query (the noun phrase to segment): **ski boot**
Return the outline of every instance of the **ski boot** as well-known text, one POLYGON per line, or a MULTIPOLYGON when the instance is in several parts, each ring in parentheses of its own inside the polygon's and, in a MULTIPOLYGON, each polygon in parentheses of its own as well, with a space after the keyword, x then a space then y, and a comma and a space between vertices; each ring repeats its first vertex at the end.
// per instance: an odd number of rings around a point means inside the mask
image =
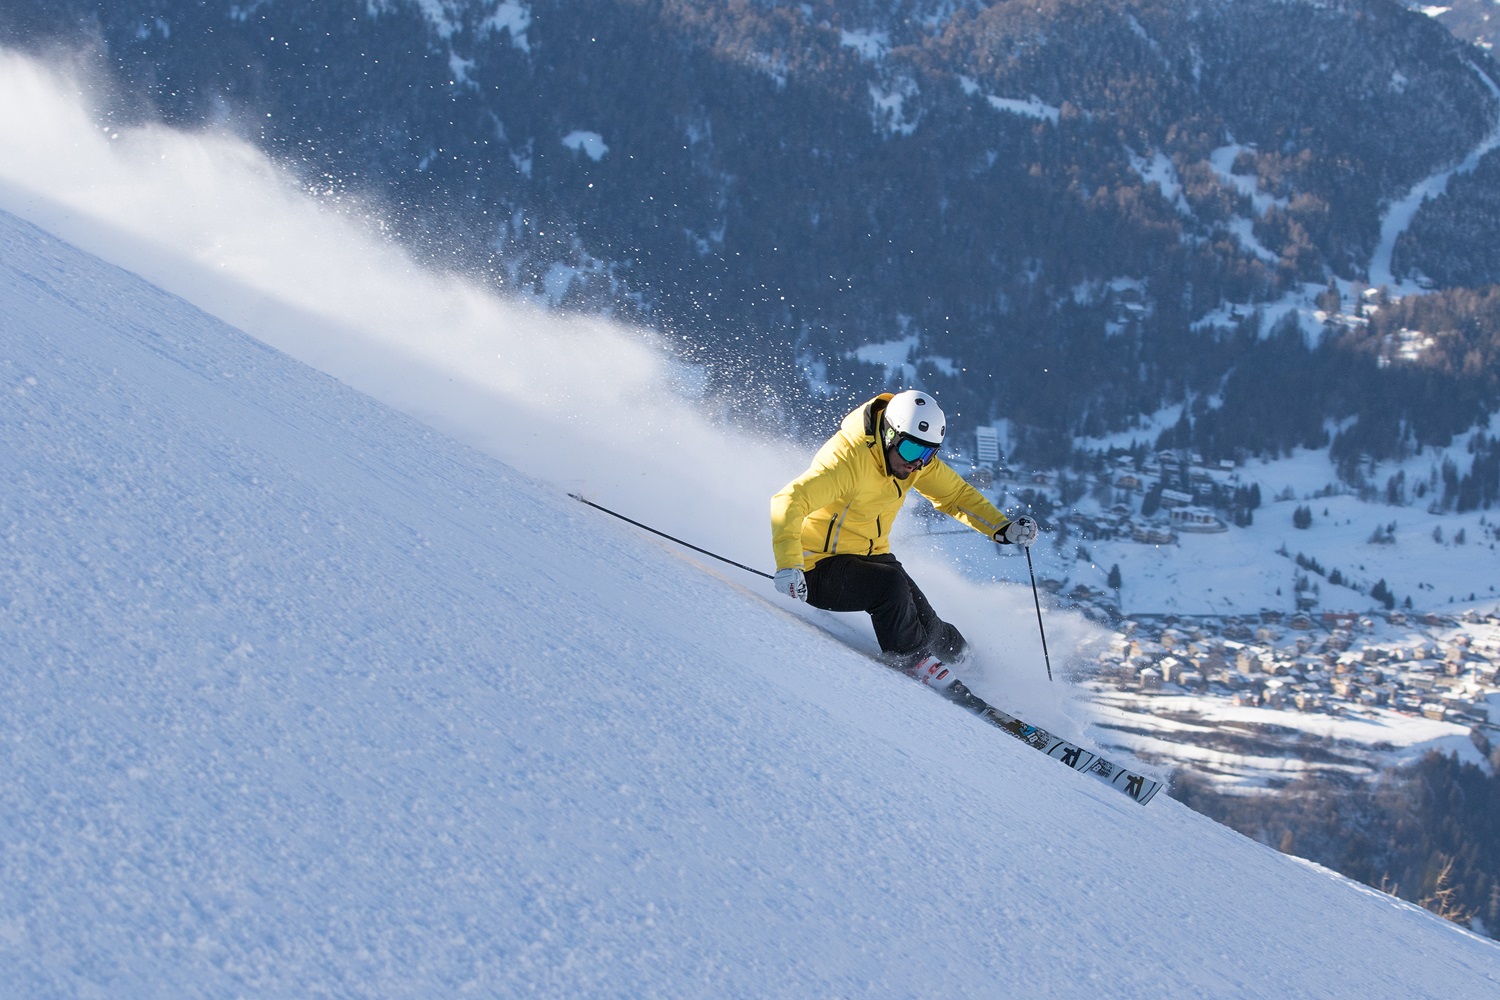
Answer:
POLYGON ((912 677, 952 702, 976 714, 981 714, 989 707, 987 703, 972 693, 950 668, 934 655, 928 655, 921 658, 905 671, 912 677))

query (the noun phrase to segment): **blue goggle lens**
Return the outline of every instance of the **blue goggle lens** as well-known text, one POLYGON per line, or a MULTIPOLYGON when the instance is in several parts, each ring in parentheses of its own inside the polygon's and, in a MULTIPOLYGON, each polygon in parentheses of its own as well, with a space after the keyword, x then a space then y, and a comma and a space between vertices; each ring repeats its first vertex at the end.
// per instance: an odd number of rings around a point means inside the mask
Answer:
POLYGON ((932 446, 928 446, 909 438, 903 438, 896 446, 897 453, 901 459, 909 463, 918 464, 925 464, 932 459, 938 449, 932 446))

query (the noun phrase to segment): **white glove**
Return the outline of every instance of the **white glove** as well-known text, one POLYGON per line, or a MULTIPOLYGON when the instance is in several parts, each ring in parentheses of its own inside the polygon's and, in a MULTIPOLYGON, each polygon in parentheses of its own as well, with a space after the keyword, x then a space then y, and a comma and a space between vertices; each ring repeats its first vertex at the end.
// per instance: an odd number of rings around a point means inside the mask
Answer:
POLYGON ((800 568, 785 568, 777 571, 773 578, 773 583, 777 593, 795 600, 807 601, 807 585, 804 571, 800 568))
POLYGON ((994 536, 995 541, 1002 544, 1012 544, 1025 548, 1029 548, 1037 538, 1038 530, 1036 521, 1031 517, 1023 515, 1011 521, 996 532, 994 536))

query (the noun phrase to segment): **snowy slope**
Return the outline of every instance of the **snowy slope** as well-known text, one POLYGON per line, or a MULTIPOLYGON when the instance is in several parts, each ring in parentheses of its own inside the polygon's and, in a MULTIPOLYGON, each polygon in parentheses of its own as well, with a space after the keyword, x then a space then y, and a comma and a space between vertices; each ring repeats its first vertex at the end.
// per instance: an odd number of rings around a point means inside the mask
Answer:
POLYGON ((0 976, 13 996, 974 996, 1016 991, 1060 997, 1485 996, 1500 988, 1500 950, 1413 907, 1257 846, 1163 798, 1144 809, 1032 752, 844 647, 763 596, 567 499, 562 490, 459 444, 272 350, 155 287, 0 213, 0 628, 7 640, 0 686, 0 976))

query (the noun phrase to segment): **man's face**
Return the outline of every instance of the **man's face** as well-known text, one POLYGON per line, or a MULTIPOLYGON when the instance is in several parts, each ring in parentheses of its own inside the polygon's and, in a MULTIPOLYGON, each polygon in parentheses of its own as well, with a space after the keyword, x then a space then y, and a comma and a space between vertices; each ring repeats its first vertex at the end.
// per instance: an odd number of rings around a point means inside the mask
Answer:
POLYGON ((905 480, 913 473, 919 470, 925 463, 918 463, 908 462, 899 455, 895 446, 884 449, 887 461, 887 467, 893 477, 899 480, 905 480))

